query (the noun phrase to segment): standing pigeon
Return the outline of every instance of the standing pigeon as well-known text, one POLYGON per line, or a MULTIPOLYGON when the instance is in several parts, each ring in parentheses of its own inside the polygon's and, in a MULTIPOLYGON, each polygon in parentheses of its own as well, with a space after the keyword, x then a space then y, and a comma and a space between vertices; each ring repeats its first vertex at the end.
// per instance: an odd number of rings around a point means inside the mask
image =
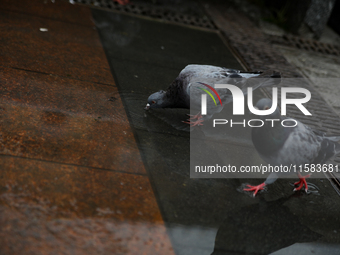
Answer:
MULTIPOLYGON (((235 85, 240 88, 245 95, 247 92, 247 87, 252 87, 255 89, 261 86, 271 86, 278 85, 281 81, 281 77, 280 73, 271 71, 262 72, 243 72, 238 70, 208 65, 187 65, 180 73, 166 91, 161 90, 149 96, 147 104, 145 108, 147 110, 151 108, 185 108, 190 109, 190 105, 194 111, 199 112, 201 109, 201 94, 208 90, 214 93, 214 84, 230 84, 235 85), (263 78, 261 79, 255 79, 256 78, 263 78)), ((227 89, 216 89, 216 90, 221 99, 215 101, 209 99, 207 103, 207 111, 208 115, 205 115, 205 119, 209 119, 213 114, 221 111, 224 105, 230 103, 233 99, 231 92, 227 89), (216 101, 220 101, 217 106, 216 101)), ((191 117, 187 123, 191 125, 191 126, 202 125, 203 119, 202 115, 199 113, 191 117)))
MULTIPOLYGON (((285 119, 285 126, 294 126, 293 120, 290 125, 288 119, 281 116, 278 110, 268 116, 258 116, 263 119, 276 119, 281 121, 276 121, 272 127, 272 121, 264 121, 265 124, 261 127, 252 127, 252 141, 257 151, 266 162, 273 166, 289 166, 294 165, 298 166, 306 164, 322 164, 340 152, 340 145, 336 142, 340 140, 340 136, 326 136, 322 131, 313 130, 308 126, 296 120, 297 125, 294 127, 283 127, 280 122, 285 119)), ((271 184, 276 181, 279 177, 288 173, 274 173, 270 174, 262 184, 256 186, 246 185, 249 187, 244 189, 246 191, 254 191, 253 195, 255 196, 259 190, 263 190, 264 186, 271 184)), ((260 110, 270 109, 272 105, 272 99, 264 98, 257 102, 256 107, 260 110)), ((301 173, 297 173, 300 180, 294 184, 299 186, 294 189, 294 191, 299 190, 305 185, 305 191, 309 190, 305 179, 311 175, 301 176, 301 173)))

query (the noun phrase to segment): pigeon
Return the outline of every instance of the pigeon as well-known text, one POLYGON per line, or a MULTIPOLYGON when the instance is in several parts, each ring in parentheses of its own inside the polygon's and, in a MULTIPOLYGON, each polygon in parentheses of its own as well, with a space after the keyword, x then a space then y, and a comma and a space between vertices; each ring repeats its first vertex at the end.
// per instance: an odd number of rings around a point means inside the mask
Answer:
MULTIPOLYGON (((273 166, 298 166, 308 164, 322 164, 340 153, 340 145, 336 142, 340 140, 340 136, 328 136, 324 133, 314 129, 294 119, 281 116, 280 112, 277 108, 272 114, 264 116, 259 116, 265 124, 261 127, 253 127, 251 136, 255 148, 263 160, 273 166), (264 119, 278 119, 274 124, 270 121, 264 121, 264 119), (285 125, 293 127, 284 127, 280 122, 286 118, 285 125)), ((292 173, 278 172, 279 173, 272 172, 262 184, 256 186, 248 185, 245 191, 254 191, 253 196, 255 197, 259 190, 263 190, 266 185, 274 183, 280 176, 292 173)), ((298 171, 297 174, 300 180, 293 185, 297 186, 294 191, 300 190, 304 186, 307 193, 308 187, 306 180, 311 175, 302 176, 298 171)), ((272 99, 264 98, 257 102, 255 107, 261 110, 271 109, 272 104, 272 99)))
POLYGON ((230 84, 235 85, 240 88, 245 95, 247 92, 247 87, 253 87, 253 89, 263 86, 271 86, 278 85, 281 81, 281 73, 273 71, 259 72, 244 72, 239 70, 209 65, 200 65, 192 64, 186 66, 168 88, 166 91, 161 90, 150 95, 145 109, 147 110, 153 108, 188 108, 199 113, 195 115, 189 115, 190 117, 187 123, 193 126, 200 126, 205 119, 209 119, 212 115, 221 111, 224 105, 232 102, 233 98, 231 92, 227 89, 214 89, 214 84, 230 84), (207 102, 207 115, 204 115, 204 119, 200 112, 201 108, 201 94, 208 90, 210 90, 213 95, 216 91, 219 95, 218 106, 215 100, 210 98, 207 102), (257 80, 254 78, 262 78, 257 80))

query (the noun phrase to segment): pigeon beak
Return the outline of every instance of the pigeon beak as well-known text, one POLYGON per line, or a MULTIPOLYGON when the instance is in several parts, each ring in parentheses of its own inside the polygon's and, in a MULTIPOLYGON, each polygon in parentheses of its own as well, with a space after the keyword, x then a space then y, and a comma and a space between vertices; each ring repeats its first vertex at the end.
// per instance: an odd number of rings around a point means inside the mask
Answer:
POLYGON ((145 110, 149 110, 150 106, 149 102, 148 104, 147 102, 145 109, 144 107, 145 110))

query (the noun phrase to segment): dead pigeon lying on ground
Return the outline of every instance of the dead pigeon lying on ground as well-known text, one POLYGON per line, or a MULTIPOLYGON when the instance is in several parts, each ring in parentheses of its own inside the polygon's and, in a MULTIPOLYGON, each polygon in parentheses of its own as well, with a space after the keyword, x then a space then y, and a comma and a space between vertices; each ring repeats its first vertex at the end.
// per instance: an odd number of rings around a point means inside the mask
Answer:
MULTIPOLYGON (((280 115, 278 108, 274 113, 264 116, 258 116, 262 119, 277 119, 281 121, 276 121, 272 128, 272 122, 264 121, 265 124, 261 127, 252 127, 252 141, 257 151, 266 162, 273 166, 289 166, 294 165, 298 166, 308 164, 322 164, 340 152, 340 145, 336 142, 340 140, 340 136, 326 136, 323 132, 311 129, 310 127, 296 120, 297 124, 295 127, 283 127, 280 122, 286 118, 280 115)), ((246 185, 249 187, 244 189, 246 191, 254 191, 253 195, 255 196, 259 190, 263 190, 264 186, 271 184, 276 181, 279 177, 290 173, 279 172, 277 173, 271 173, 262 184, 256 186, 246 185)), ((264 98, 257 102, 256 107, 260 110, 270 109, 272 105, 272 99, 264 98)), ((301 176, 300 169, 296 169, 300 181, 296 182, 295 185, 300 185, 293 190, 299 190, 305 185, 305 191, 309 190, 305 179, 311 175, 301 176)), ((287 120, 285 126, 293 126, 296 124, 287 120)), ((290 168, 291 172, 295 168, 290 168)))
POLYGON ((231 92, 227 89, 216 89, 216 93, 214 91, 214 84, 230 84, 235 85, 240 88, 245 95, 247 92, 247 87, 253 87, 253 89, 264 86, 271 86, 278 85, 281 81, 281 77, 280 73, 271 71, 261 72, 243 72, 238 70, 208 65, 188 65, 181 71, 179 75, 168 88, 166 92, 162 90, 149 96, 147 104, 145 108, 147 110, 151 108, 186 108, 190 109, 190 104, 194 112, 200 112, 196 115, 191 117, 186 123, 190 124, 191 126, 202 125, 203 119, 202 115, 200 114, 201 106, 201 95, 207 91, 211 91, 211 95, 217 94, 221 97, 217 100, 208 98, 207 105, 207 115, 204 116, 204 119, 209 119, 212 115, 221 111, 224 105, 230 103, 233 99, 231 92))

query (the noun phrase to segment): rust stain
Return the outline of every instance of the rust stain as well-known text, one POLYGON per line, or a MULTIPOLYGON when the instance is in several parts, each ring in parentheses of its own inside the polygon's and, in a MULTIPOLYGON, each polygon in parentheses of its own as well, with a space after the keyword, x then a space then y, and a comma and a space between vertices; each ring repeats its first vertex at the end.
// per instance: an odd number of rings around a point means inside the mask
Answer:
POLYGON ((14 1, 10 0, 1 0, 1 9, 6 10, 23 13, 56 20, 78 24, 94 27, 92 22, 91 13, 90 9, 79 5, 70 4, 66 1, 56 0, 53 1, 49 0, 32 0, 28 1, 24 0, 18 0, 14 1))
POLYGON ((47 124, 60 124, 64 122, 66 118, 66 114, 62 113, 63 112, 51 111, 45 111, 42 113, 41 120, 47 124))
POLYGON ((65 217, 70 218, 79 217, 114 218, 119 220, 142 221, 161 223, 162 219, 150 184, 148 178, 145 176, 97 170, 87 168, 26 159, 2 156, 0 163, 1 172, 0 179, 0 198, 1 204, 18 209, 22 206, 33 204, 39 205, 50 211, 45 217, 52 218, 65 217))
POLYGON ((0 124, 5 128, 0 128, 0 154, 25 157, 78 165, 136 173, 146 174, 144 167, 121 100, 116 87, 102 85, 71 79, 67 79, 48 75, 33 73, 7 68, 0 68, 0 78, 3 82, 0 88, 0 101, 1 107, 7 109, 1 113, 0 124), (109 101, 113 96, 115 101, 109 101))
POLYGON ((92 27, 58 21, 19 13, 3 11, 0 10, 0 28, 2 32, 0 58, 2 65, 28 70, 41 72, 51 74, 88 81, 114 85, 114 83, 107 60, 96 31, 92 27), (38 28, 48 28, 48 32, 41 32, 38 28))
POLYGON ((114 254, 174 254, 153 193, 148 178, 144 176, 96 170, 82 167, 71 166, 33 160, 1 156, 0 165, 1 172, 0 177, 0 223, 1 227, 0 236, 0 243, 1 251, 7 254, 49 253, 53 251, 62 254, 93 254, 97 253, 114 254))
POLYGON ((55 4, 48 1, 33 0, 29 2, 21 0, 15 2, 4 0, 0 8, 0 28, 3 34, 1 38, 0 97, 0 241, 1 253, 10 254, 174 254, 153 192, 139 153, 134 137, 97 33, 94 29, 90 9, 56 0, 55 4), (48 32, 40 32, 41 27, 48 28, 48 32))

